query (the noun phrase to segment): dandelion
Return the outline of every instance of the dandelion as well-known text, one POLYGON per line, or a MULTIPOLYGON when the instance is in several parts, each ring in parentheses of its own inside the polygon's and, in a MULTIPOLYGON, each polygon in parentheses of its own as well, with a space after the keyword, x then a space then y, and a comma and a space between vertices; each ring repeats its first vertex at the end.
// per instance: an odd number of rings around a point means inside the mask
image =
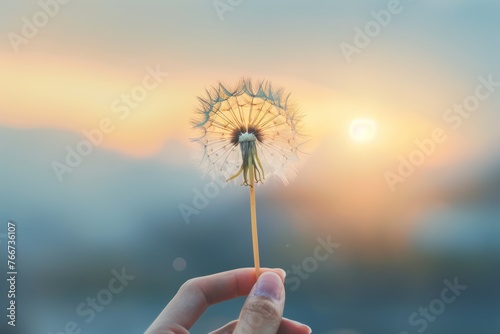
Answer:
POLYGON ((266 178, 274 175, 278 177, 286 184, 296 175, 296 167, 295 162, 299 160, 300 147, 303 143, 301 134, 302 118, 293 105, 289 103, 289 96, 281 90, 276 90, 267 82, 260 82, 255 85, 249 80, 243 80, 231 90, 222 84, 206 91, 206 97, 199 97, 200 106, 197 110, 193 125, 200 135, 193 140, 202 145, 201 166, 205 174, 210 175, 214 179, 220 175, 224 175, 228 181, 235 180, 242 180, 241 184, 250 187, 250 199, 253 247, 256 272, 258 277, 260 268, 256 219, 255 192, 255 184, 264 182, 266 178))

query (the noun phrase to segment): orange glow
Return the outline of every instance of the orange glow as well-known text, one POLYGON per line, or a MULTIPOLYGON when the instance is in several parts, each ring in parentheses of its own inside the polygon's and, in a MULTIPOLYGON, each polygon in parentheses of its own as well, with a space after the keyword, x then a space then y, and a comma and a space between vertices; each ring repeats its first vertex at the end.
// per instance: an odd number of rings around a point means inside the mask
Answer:
MULTIPOLYGON (((85 129, 90 130, 97 127, 103 118, 111 119, 116 128, 107 135, 101 147, 137 156, 147 156, 159 151, 167 141, 174 138, 186 144, 192 134, 189 123, 192 112, 197 103, 195 98, 207 87, 221 80, 225 82, 237 82, 241 75, 224 71, 215 72, 207 70, 199 74, 196 69, 178 76, 174 71, 157 89, 148 92, 147 98, 124 119, 112 111, 112 103, 123 94, 129 94, 134 87, 142 82, 147 62, 143 68, 124 69, 101 64, 46 54, 25 53, 17 55, 2 55, 0 60, 5 68, 0 78, 1 104, 5 109, 0 115, 0 124, 16 127, 45 127, 71 131, 80 134, 85 129)), ((425 109, 433 105, 439 105, 440 96, 428 87, 434 83, 425 82, 425 88, 417 81, 412 80, 415 70, 405 66, 392 64, 391 71, 384 67, 367 64, 356 67, 355 73, 351 68, 339 67, 339 77, 348 78, 353 76, 364 78, 362 83, 343 82, 341 90, 291 77, 272 75, 267 77, 270 81, 292 93, 291 98, 305 114, 306 132, 311 140, 310 151, 314 150, 324 140, 336 148, 327 154, 337 155, 339 149, 349 156, 354 157, 364 149, 350 140, 346 131, 352 120, 367 115, 377 120, 378 138, 370 144, 371 155, 376 153, 378 161, 387 161, 410 148, 414 139, 426 137, 434 125, 424 121, 429 112, 435 113, 440 111, 425 109), (390 80, 389 76, 400 71, 408 75, 404 94, 386 94, 392 89, 396 89, 394 82, 402 80, 390 80), (387 78, 380 83, 379 77, 387 78)), ((256 73, 255 78, 266 78, 256 73)))

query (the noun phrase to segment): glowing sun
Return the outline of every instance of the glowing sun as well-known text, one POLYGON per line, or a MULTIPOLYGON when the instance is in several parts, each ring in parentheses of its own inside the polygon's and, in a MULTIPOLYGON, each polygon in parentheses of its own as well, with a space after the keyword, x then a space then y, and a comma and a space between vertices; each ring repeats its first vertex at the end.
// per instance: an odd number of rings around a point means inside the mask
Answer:
POLYGON ((368 142, 372 141, 375 137, 377 133, 377 125, 375 121, 371 119, 356 119, 351 122, 349 129, 350 137, 355 141, 360 142, 368 142))

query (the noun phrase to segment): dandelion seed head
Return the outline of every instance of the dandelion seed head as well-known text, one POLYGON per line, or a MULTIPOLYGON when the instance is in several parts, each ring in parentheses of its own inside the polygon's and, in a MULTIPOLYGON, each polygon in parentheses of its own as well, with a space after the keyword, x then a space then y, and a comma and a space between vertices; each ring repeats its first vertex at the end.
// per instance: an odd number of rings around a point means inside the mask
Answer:
POLYGON ((289 96, 280 89, 276 90, 267 82, 259 82, 255 84, 248 80, 242 80, 233 88, 229 88, 222 84, 207 90, 205 96, 198 98, 200 105, 196 111, 196 115, 192 122, 198 134, 193 140, 201 145, 201 166, 203 173, 215 178, 221 175, 229 179, 243 173, 243 184, 247 184, 247 168, 254 168, 256 175, 256 182, 261 182, 273 175, 278 176, 285 184, 296 176, 296 163, 299 159, 300 146, 303 142, 302 127, 302 117, 289 101, 289 96))

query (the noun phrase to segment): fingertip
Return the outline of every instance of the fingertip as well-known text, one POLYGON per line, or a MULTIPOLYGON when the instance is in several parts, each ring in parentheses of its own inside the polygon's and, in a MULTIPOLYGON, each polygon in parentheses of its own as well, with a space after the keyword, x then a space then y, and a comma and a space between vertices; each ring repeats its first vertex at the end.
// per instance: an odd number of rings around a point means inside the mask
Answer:
POLYGON ((259 278, 263 273, 268 272, 272 272, 277 274, 281 279, 284 284, 286 276, 286 271, 280 268, 267 268, 263 267, 265 268, 260 268, 260 273, 259 278))
POLYGON ((312 330, 309 326, 294 320, 293 320, 283 317, 278 331, 277 334, 295 333, 298 334, 311 334, 312 330))
POLYGON ((285 298, 285 292, 284 285, 282 281, 282 277, 276 270, 270 269, 263 272, 259 277, 252 290, 248 296, 243 306, 237 327, 233 333, 276 333, 281 321, 283 313, 285 298))
POLYGON ((252 295, 260 296, 264 296, 273 299, 277 301, 281 301, 284 296, 283 292, 284 292, 282 277, 274 271, 263 272, 259 278, 252 292, 252 295))
POLYGON ((286 275, 287 275, 285 270, 284 270, 280 268, 273 268, 272 271, 279 275, 283 283, 285 282, 286 275))
POLYGON ((311 334, 312 332, 312 328, 307 325, 293 320, 289 320, 291 321, 305 333, 311 334))

